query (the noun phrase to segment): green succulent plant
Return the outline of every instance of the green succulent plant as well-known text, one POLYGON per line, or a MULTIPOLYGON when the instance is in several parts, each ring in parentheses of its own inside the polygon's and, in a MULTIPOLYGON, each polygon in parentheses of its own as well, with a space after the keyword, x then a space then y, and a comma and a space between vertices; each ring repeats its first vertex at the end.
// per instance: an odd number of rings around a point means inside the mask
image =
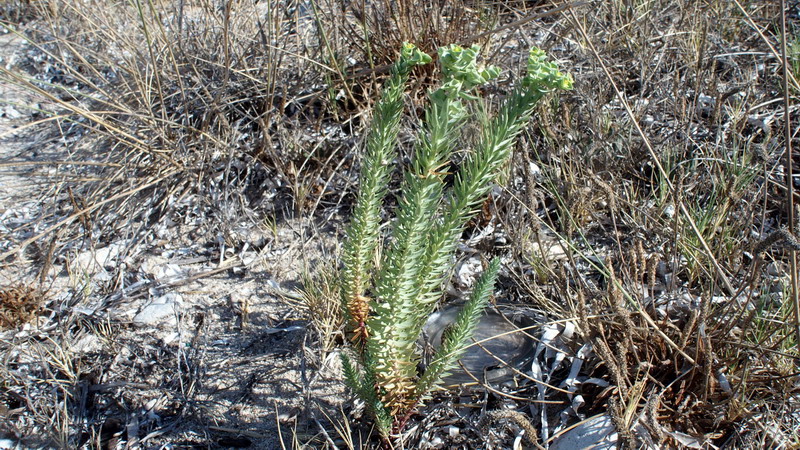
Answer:
POLYGON ((483 121, 479 141, 467 154, 450 189, 445 189, 445 176, 451 172, 450 160, 455 150, 461 150, 460 131, 470 117, 468 103, 478 100, 475 88, 497 77, 500 69, 478 65, 479 48, 452 45, 438 49, 442 79, 439 87, 429 93, 429 103, 414 149, 412 162, 404 173, 394 220, 387 240, 382 236, 381 211, 395 156, 399 124, 403 109, 403 91, 411 69, 416 65, 429 63, 432 58, 410 44, 405 44, 377 103, 361 169, 361 183, 343 247, 342 300, 352 352, 343 358, 346 383, 368 406, 382 435, 387 439, 400 430, 411 413, 441 382, 462 355, 491 294, 500 265, 498 260, 491 261, 477 282, 468 300, 423 373, 419 374, 417 368, 421 358, 417 343, 425 323, 442 297, 441 287, 452 270, 454 253, 463 230, 487 196, 493 181, 510 156, 517 136, 530 119, 535 103, 550 91, 572 88, 572 78, 560 72, 541 50, 531 49, 526 76, 512 94, 507 97, 494 117, 483 121))

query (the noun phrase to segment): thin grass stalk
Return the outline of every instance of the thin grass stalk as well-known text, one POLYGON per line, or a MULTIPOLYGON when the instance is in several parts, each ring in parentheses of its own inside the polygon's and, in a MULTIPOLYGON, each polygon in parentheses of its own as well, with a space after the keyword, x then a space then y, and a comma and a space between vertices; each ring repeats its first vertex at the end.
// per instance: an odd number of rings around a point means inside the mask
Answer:
MULTIPOLYGON (((323 22, 319 8, 316 0, 312 0, 311 4, 314 15, 315 23, 319 37, 322 41, 322 46, 325 50, 323 57, 339 78, 339 81, 346 92, 348 97, 351 101, 355 102, 355 98, 350 88, 344 69, 340 67, 339 62, 336 57, 336 53, 331 42, 323 22)), ((331 88, 333 83, 328 83, 331 88)), ((326 73, 326 79, 330 76, 326 73)))
POLYGON ((577 2, 568 2, 549 10, 539 13, 534 13, 522 18, 498 27, 470 36, 464 40, 465 45, 477 42, 503 31, 511 29, 518 29, 524 25, 536 20, 561 13, 567 9, 573 9, 588 4, 588 1, 581 1, 577 2))
MULTIPOLYGON (((168 35, 162 21, 161 16, 156 10, 153 0, 149 0, 149 5, 153 15, 156 19, 156 23, 158 26, 161 34, 165 41, 167 51, 175 74, 175 78, 179 87, 184 105, 188 111, 187 97, 183 77, 179 68, 179 64, 172 46, 172 37, 168 35)), ((181 44, 182 40, 178 31, 177 48, 182 52, 181 44)))
MULTIPOLYGON (((230 50, 230 17, 232 5, 232 0, 226 0, 224 4, 223 13, 223 38, 222 36, 223 43, 224 65, 224 75, 222 84, 223 88, 227 86, 230 78, 231 65, 230 50)), ((223 91, 223 90, 217 91, 220 95, 223 91)))
POLYGON ((65 225, 69 224, 83 216, 105 205, 120 199, 128 198, 141 191, 156 185, 179 172, 176 170, 172 170, 159 177, 154 179, 147 183, 104 199, 70 215, 35 235, 23 241, 14 248, 5 252, 0 255, 0 260, 3 260, 15 254, 34 242, 65 225))
MULTIPOLYGON (((8 81, 37 94, 70 111, 74 114, 87 119, 95 125, 80 124, 84 127, 113 138, 145 153, 150 153, 175 167, 181 167, 178 163, 163 152, 155 151, 144 141, 106 119, 102 114, 119 114, 133 116, 139 115, 126 111, 116 110, 94 111, 83 108, 75 102, 64 101, 57 96, 39 86, 41 84, 59 89, 92 100, 96 100, 94 96, 85 95, 77 91, 48 83, 42 82, 7 69, 0 66, 0 75, 6 76, 8 81)), ((112 108, 116 106, 105 101, 98 100, 112 108)))
MULTIPOLYGON (((797 228, 794 203, 792 133, 790 115, 790 101, 788 57, 787 52, 786 7, 786 0, 780 0, 782 69, 782 81, 784 116, 784 132, 786 159, 786 204, 788 220, 788 226, 790 233, 796 233, 797 228)), ((800 294, 798 290, 798 273, 797 254, 796 250, 789 248, 790 264, 791 294, 794 313, 794 323, 797 342, 800 343, 800 294)))
POLYGON ((148 28, 147 21, 144 14, 144 10, 141 3, 141 0, 136 0, 135 3, 141 22, 143 31, 145 38, 150 59, 153 64, 153 72, 159 97, 161 109, 161 114, 163 121, 167 118, 165 97, 163 91, 161 79, 158 68, 155 64, 157 60, 153 48, 154 44, 148 28))
MULTIPOLYGON (((638 134, 642 139, 645 147, 650 155, 652 162, 671 192, 675 192, 676 188, 669 178, 669 174, 665 170, 652 145, 643 130, 624 95, 617 85, 611 73, 587 33, 582 23, 570 8, 569 14, 573 24, 578 30, 600 66, 631 121, 638 134)), ((687 222, 700 243, 713 266, 717 275, 722 283, 722 288, 727 295, 732 295, 736 292, 728 276, 718 261, 710 247, 695 223, 691 213, 683 202, 679 202, 678 206, 682 216, 687 222)))
MULTIPOLYGON (((772 44, 771 40, 764 34, 762 30, 755 22, 751 16, 738 0, 733 0, 737 7, 747 20, 748 24, 768 48, 775 58, 779 60, 785 60, 772 44)), ((788 81, 791 81, 794 88, 800 90, 800 84, 791 71, 787 73, 788 81)), ((781 11, 784 15, 786 10, 785 9, 781 11)), ((781 3, 785 5, 785 1, 781 3)))
POLYGON ((370 31, 367 16, 368 18, 367 9, 367 0, 361 0, 361 10, 363 11, 360 24, 362 28, 363 32, 363 37, 365 48, 365 53, 369 65, 371 70, 374 74, 375 67, 375 63, 373 53, 370 31))

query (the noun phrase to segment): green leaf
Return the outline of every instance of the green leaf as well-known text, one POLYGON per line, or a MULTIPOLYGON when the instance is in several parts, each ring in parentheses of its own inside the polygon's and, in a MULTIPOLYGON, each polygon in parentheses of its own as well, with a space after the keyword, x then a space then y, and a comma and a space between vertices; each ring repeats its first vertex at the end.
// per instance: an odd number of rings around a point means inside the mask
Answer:
POLYGON ((495 258, 491 262, 486 270, 477 281, 473 290, 467 302, 459 312, 454 322, 442 336, 442 342, 418 384, 416 394, 420 398, 425 397, 431 389, 440 384, 442 377, 455 366, 457 361, 465 351, 469 340, 472 336, 483 312, 487 304, 496 280, 500 265, 499 259, 495 258))

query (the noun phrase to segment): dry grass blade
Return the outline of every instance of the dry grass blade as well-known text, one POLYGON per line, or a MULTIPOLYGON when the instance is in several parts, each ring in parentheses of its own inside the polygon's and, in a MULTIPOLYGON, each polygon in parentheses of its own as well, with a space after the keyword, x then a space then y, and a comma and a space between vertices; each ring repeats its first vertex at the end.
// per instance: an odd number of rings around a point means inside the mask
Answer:
POLYGON ((576 8, 588 4, 588 2, 566 2, 561 5, 543 12, 531 14, 521 19, 516 20, 508 24, 506 24, 470 37, 466 39, 466 43, 478 41, 488 36, 496 34, 506 30, 518 28, 528 23, 550 16, 560 14, 566 10, 576 8))
MULTIPOLYGON (((582 22, 578 20, 573 10, 569 9, 569 13, 573 24, 580 32, 583 38, 593 53, 596 60, 603 70, 608 81, 614 90, 633 125, 651 156, 652 162, 657 168, 672 194, 677 196, 677 190, 670 180, 669 174, 665 170, 660 161, 647 136, 642 129, 634 113, 603 60, 593 44, 591 39, 587 34, 582 22)), ((683 202, 679 202, 678 205, 682 215, 698 238, 706 254, 712 262, 726 292, 731 295, 736 292, 727 275, 716 259, 712 250, 683 202)))
POLYGON ((64 226, 69 224, 90 212, 94 211, 103 206, 115 202, 119 200, 128 198, 140 191, 150 188, 173 175, 175 173, 169 173, 149 182, 130 190, 119 193, 113 196, 97 202, 72 214, 50 226, 41 232, 31 237, 24 240, 11 250, 5 252, 0 255, 0 260, 4 260, 12 256, 16 253, 22 250, 27 246, 64 226))
MULTIPOLYGON (((773 56, 785 63, 786 54, 784 50, 777 52, 769 38, 767 38, 762 29, 756 25, 751 15, 743 6, 739 0, 734 0, 734 2, 746 19, 749 26, 757 33, 760 38, 769 49, 773 56)), ((800 84, 793 73, 787 73, 787 83, 790 79, 794 88, 800 90, 800 84)), ((785 14, 783 19, 781 19, 781 23, 784 23, 785 19, 785 14)), ((784 31, 783 25, 781 28, 782 32, 784 31)), ((784 7, 782 11, 787 11, 784 7)), ((783 1, 780 5, 784 5, 783 1)), ((785 42, 782 38, 782 42, 785 43, 785 42)))
MULTIPOLYGON (((282 3, 263 5, 232 4, 218 12, 205 1, 182 2, 178 5, 150 2, 130 4, 104 4, 92 9, 72 0, 56 0, 41 11, 48 32, 23 33, 10 24, 4 29, 28 45, 29 59, 43 60, 57 76, 36 72, 25 58, 19 66, 4 65, 0 70, 0 78, 36 96, 47 108, 36 112, 49 116, 12 132, 36 131, 35 124, 58 126, 65 143, 78 142, 82 149, 72 151, 74 164, 48 160, 4 162, 4 167, 32 167, 61 166, 56 174, 74 173, 69 189, 91 206, 83 208, 66 218, 44 217, 34 240, 25 235, 21 245, 3 249, 3 258, 89 212, 104 219, 95 228, 117 228, 142 216, 165 217, 173 207, 166 206, 170 198, 182 199, 196 195, 218 198, 233 206, 246 190, 252 203, 270 187, 251 186, 263 172, 272 172, 278 186, 294 184, 293 192, 285 189, 284 196, 295 194, 299 212, 307 200, 300 187, 313 173, 296 173, 296 167, 314 164, 317 175, 329 177, 323 190, 334 184, 328 170, 336 151, 324 154, 338 144, 319 136, 318 152, 309 153, 285 140, 286 129, 310 119, 317 121, 324 112, 308 108, 318 94, 289 95, 290 82, 278 87, 277 81, 309 68, 328 70, 303 52, 304 42, 293 42, 294 29, 303 27, 302 18, 297 23, 283 22, 289 5, 282 3), (115 223, 104 223, 112 210, 118 218, 115 223), (149 212, 135 206, 144 199, 149 212), (255 167, 243 171, 237 168, 252 163, 255 167), (207 183, 221 172, 222 179, 207 183), (293 57, 290 66, 282 63, 293 57), (285 121, 287 113, 296 117, 285 121)), ((78 234, 73 227, 58 244, 61 249, 78 234)), ((227 205, 227 221, 250 211, 244 206, 238 214, 227 205)), ((323 196, 316 197, 315 208, 323 196)))
MULTIPOLYGON (((782 80, 784 115, 784 135, 786 162, 786 201, 787 209, 788 229, 793 231, 797 230, 796 215, 794 197, 794 175, 793 162, 794 156, 792 146, 793 133, 792 132, 790 110, 790 94, 788 81, 790 76, 787 47, 788 34, 786 24, 786 0, 780 0, 781 18, 780 22, 781 40, 781 52, 782 80)), ((790 256, 791 298, 794 310, 794 322, 797 342, 800 342, 800 293, 798 283, 798 273, 797 254, 796 250, 791 249, 790 256)))
POLYGON ((343 335, 344 318, 341 309, 341 294, 337 271, 330 267, 323 267, 313 274, 304 271, 303 279, 302 300, 298 302, 301 309, 309 318, 320 335, 319 337, 323 354, 334 350, 337 343, 342 341, 343 335))
POLYGON ((14 287, 5 287, 0 290, 0 329, 5 329, 14 328, 24 323, 30 322, 37 316, 40 307, 43 302, 43 298, 42 293, 32 288, 21 286, 14 287))

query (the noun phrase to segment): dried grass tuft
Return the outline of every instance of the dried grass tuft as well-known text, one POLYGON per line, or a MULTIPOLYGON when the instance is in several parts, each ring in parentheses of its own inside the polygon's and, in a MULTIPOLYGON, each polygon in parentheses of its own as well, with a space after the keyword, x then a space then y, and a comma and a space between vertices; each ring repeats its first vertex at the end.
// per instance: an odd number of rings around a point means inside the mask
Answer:
POLYGON ((30 322, 36 318, 44 301, 44 295, 40 290, 20 285, 0 288, 0 329, 6 329, 15 328, 25 323, 30 322))
POLYGON ((342 297, 338 271, 329 266, 324 266, 315 273, 304 272, 303 279, 302 300, 299 305, 311 322, 319 337, 321 350, 325 353, 329 352, 344 340, 344 318, 341 307, 342 297))

